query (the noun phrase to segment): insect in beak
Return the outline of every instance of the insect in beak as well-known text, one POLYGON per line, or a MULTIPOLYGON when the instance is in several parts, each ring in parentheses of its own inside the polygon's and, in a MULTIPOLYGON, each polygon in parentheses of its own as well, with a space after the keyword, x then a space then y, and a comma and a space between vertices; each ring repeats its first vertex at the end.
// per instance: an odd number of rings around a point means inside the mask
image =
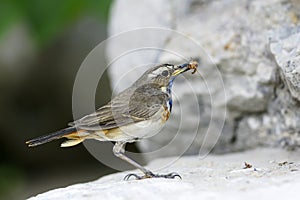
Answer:
POLYGON ((193 70, 192 73, 192 74, 196 73, 198 65, 198 62, 196 61, 192 61, 188 63, 187 63, 177 66, 178 68, 174 70, 174 73, 173 71, 172 76, 176 76, 189 70, 193 70))
POLYGON ((188 68, 193 70, 192 73, 193 74, 195 74, 197 72, 198 62, 196 61, 192 61, 188 64, 188 68))

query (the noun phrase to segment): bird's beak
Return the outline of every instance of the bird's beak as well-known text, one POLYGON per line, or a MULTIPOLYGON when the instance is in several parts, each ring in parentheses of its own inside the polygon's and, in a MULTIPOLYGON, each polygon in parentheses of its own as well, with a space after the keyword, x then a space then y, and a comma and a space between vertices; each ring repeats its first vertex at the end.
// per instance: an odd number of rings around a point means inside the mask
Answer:
POLYGON ((195 70, 191 73, 194 74, 197 70, 198 64, 199 63, 195 61, 191 61, 191 62, 176 66, 175 65, 175 70, 173 71, 172 76, 176 77, 177 76, 180 74, 190 70, 190 69, 195 70))

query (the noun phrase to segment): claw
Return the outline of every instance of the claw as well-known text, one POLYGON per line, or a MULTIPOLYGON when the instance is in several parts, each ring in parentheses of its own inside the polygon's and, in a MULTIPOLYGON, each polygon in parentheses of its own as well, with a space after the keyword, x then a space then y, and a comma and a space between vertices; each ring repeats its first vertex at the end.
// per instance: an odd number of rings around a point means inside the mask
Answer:
POLYGON ((174 179, 175 177, 179 177, 181 179, 183 178, 178 174, 179 173, 173 172, 165 175, 160 175, 161 177, 174 179))
POLYGON ((148 178, 162 178, 173 179, 177 177, 179 177, 181 180, 182 178, 178 173, 174 172, 167 174, 155 174, 150 171, 146 173, 142 176, 138 176, 137 174, 129 174, 124 177, 124 181, 125 179, 126 181, 130 179, 131 177, 135 177, 136 180, 140 180, 148 178))
POLYGON ((132 174, 134 173, 130 174, 129 174, 124 177, 124 180, 127 181, 131 178, 129 177, 133 177, 132 176, 136 178, 136 180, 140 180, 141 178, 141 176, 139 176, 136 174, 132 174))

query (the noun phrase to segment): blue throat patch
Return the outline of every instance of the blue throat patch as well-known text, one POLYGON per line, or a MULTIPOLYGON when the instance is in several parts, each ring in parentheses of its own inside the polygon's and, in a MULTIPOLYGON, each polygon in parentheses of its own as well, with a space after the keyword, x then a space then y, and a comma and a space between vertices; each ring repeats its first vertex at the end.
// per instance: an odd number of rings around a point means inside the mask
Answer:
POLYGON ((174 76, 173 78, 171 78, 169 82, 167 87, 167 91, 169 95, 169 99, 168 102, 170 111, 171 113, 172 107, 172 91, 171 93, 173 83, 175 78, 174 76))

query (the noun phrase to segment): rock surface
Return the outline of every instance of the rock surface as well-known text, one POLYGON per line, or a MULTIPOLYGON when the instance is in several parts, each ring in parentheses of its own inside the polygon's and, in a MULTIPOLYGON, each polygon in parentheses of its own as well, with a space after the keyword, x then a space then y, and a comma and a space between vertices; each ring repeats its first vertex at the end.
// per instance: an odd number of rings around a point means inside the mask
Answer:
POLYGON ((284 80, 287 87, 289 91, 293 97, 300 101, 300 27, 296 28, 290 28, 286 28, 282 29, 279 33, 274 33, 273 39, 271 36, 271 51, 274 55, 282 75, 282 79, 284 80))
POLYGON ((116 0, 113 6, 110 23, 110 35, 115 37, 109 42, 107 54, 111 65, 109 69, 112 84, 116 93, 129 86, 146 69, 138 66, 153 63, 174 63, 185 62, 192 57, 200 60, 200 74, 201 78, 188 75, 183 79, 176 80, 174 87, 175 97, 172 116, 162 133, 141 142, 139 147, 145 152, 150 152, 146 157, 157 157, 181 154, 194 154, 200 151, 206 152, 213 148, 217 152, 235 151, 254 147, 263 144, 274 146, 282 145, 294 148, 298 146, 299 134, 299 100, 300 96, 299 85, 299 51, 300 47, 299 38, 295 33, 299 29, 288 29, 284 27, 299 27, 299 1, 287 0, 277 0, 255 1, 239 0, 207 1, 202 0, 178 1, 141 0, 140 2, 116 0), (274 50, 277 37, 278 46, 283 45, 281 49, 274 50), (270 53, 270 33, 272 33, 273 41, 270 53), (175 135, 179 127, 184 130, 175 135), (283 116, 286 109, 289 113, 287 117, 283 116), (283 76, 279 77, 279 71, 283 72, 283 76), (158 150, 167 146, 163 152, 158 150), (200 118, 199 122, 190 123, 200 118), (283 56, 285 61, 279 61, 283 56), (287 87, 283 92, 279 91, 287 87), (281 37, 283 31, 285 35, 281 37))
POLYGON ((300 106, 299 108, 300 97, 300 27, 286 27, 271 33, 271 51, 274 56, 279 67, 279 74, 282 82, 276 88, 275 95, 276 97, 270 105, 270 114, 274 128, 272 129, 275 137, 280 138, 279 142, 284 146, 288 146, 291 150, 300 146, 300 139, 299 135, 300 125, 300 106))
POLYGON ((79 184, 63 188, 53 190, 30 198, 30 200, 79 199, 85 199, 89 200, 94 199, 128 199, 132 200, 137 199, 204 199, 270 199, 274 200, 287 199, 294 199, 299 196, 300 180, 300 161, 299 152, 289 152, 278 149, 258 149, 250 151, 217 156, 209 156, 203 159, 197 156, 183 157, 170 165, 169 158, 160 159, 153 162, 148 166, 151 169, 158 169, 164 165, 168 167, 158 171, 161 173, 175 171, 182 175, 182 180, 178 179, 151 179, 122 181, 123 177, 130 172, 124 172, 109 175, 92 182, 79 184), (245 168, 244 162, 250 164, 249 168, 245 168))

